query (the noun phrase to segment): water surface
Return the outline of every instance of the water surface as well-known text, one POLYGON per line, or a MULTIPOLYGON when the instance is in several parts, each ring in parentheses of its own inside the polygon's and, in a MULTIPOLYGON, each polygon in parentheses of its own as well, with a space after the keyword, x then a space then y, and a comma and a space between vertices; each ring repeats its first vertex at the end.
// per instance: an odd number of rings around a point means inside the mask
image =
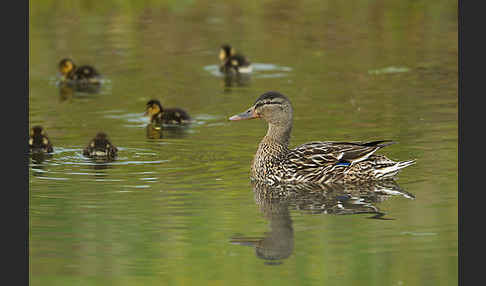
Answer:
POLYGON ((458 232, 457 113, 457 1, 362 1, 350 3, 339 1, 233 1, 231 5, 224 1, 30 1, 29 38, 29 126, 43 125, 55 146, 53 155, 29 164, 30 285, 446 285, 457 285, 458 232), (269 198, 249 181, 249 164, 266 127, 263 121, 229 122, 227 118, 248 108, 262 92, 271 90, 281 91, 291 99, 295 111, 291 146, 315 140, 370 140, 389 139, 399 142, 380 151, 395 160, 417 159, 417 164, 404 170, 390 191, 371 192, 365 188, 285 190, 286 196, 269 198), (143 117, 145 102, 156 97, 166 107, 184 107, 196 121, 186 129, 164 129, 159 139, 147 138, 147 119, 143 117), (66 56, 78 63, 94 65, 106 78, 100 89, 90 92, 72 91, 57 84, 57 63, 66 56), (256 64, 255 71, 248 79, 229 79, 217 74, 218 50, 221 43, 230 43, 256 64), (82 156, 82 150, 99 130, 104 130, 120 151, 116 162, 96 163, 82 156))

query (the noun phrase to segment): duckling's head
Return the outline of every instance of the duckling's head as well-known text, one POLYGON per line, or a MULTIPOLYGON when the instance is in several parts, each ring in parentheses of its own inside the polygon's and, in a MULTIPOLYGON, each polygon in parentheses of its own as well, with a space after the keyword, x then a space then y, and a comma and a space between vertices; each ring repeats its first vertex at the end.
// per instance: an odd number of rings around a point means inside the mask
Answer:
POLYGON ((159 100, 151 99, 153 100, 148 101, 146 105, 146 110, 145 115, 149 116, 151 118, 160 114, 162 114, 163 110, 162 106, 159 100))
POLYGON ((228 119, 231 120, 242 120, 258 118, 262 118, 270 124, 280 126, 285 126, 292 122, 293 110, 292 106, 288 98, 282 94, 274 91, 270 91, 265 93, 261 95, 249 109, 242 113, 233 116, 228 119))
POLYGON ((76 66, 72 60, 68 58, 64 58, 66 59, 62 59, 59 64, 59 71, 61 74, 61 75, 65 77, 74 70, 76 66))
POLYGON ((107 134, 103 132, 98 132, 95 137, 90 143, 90 147, 96 150, 106 150, 112 147, 112 144, 109 142, 107 134))
POLYGON ((45 135, 46 134, 42 126, 35 126, 31 128, 30 136, 33 137, 41 137, 45 135))
POLYGON ((233 48, 228 44, 223 44, 220 49, 219 55, 219 59, 223 62, 227 60, 230 56, 235 55, 236 53, 235 49, 233 48))
POLYGON ((52 147, 45 131, 42 126, 35 126, 31 128, 29 139, 29 148, 32 150, 36 150, 48 152, 52 152, 52 147))

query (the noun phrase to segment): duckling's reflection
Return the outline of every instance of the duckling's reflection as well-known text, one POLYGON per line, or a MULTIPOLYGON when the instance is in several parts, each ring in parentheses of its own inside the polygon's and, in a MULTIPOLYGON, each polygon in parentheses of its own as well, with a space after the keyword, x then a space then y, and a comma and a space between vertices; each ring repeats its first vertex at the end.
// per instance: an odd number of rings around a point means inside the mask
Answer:
POLYGON ((402 196, 409 199, 415 199, 414 195, 405 191, 393 180, 388 181, 376 182, 367 184, 353 185, 331 184, 333 185, 309 184, 287 185, 269 185, 252 180, 255 201, 266 220, 270 220, 270 230, 263 238, 236 236, 232 237, 231 243, 255 247, 256 256, 265 260, 265 264, 278 265, 292 254, 294 246, 294 235, 289 211, 289 207, 313 214, 325 213, 338 215, 355 214, 373 214, 367 218, 384 219, 384 214, 374 205, 392 196, 402 196))
POLYGON ((224 90, 229 91, 229 88, 237 86, 238 87, 248 86, 250 82, 251 78, 250 74, 231 73, 227 73, 222 77, 223 81, 223 84, 226 89, 224 90))
POLYGON ((94 176, 95 179, 103 179, 107 177, 108 175, 107 169, 112 169, 114 165, 109 163, 114 161, 115 160, 101 159, 96 159, 90 158, 90 163, 91 164, 87 165, 95 171, 92 174, 90 171, 90 175, 94 176))
POLYGON ((32 161, 32 163, 38 165, 36 166, 40 166, 42 162, 43 162, 47 159, 52 157, 52 155, 51 153, 39 152, 32 152, 30 155, 30 157, 32 161))
POLYGON ((59 83, 60 100, 61 102, 69 99, 69 100, 73 98, 74 97, 76 92, 79 92, 91 94, 95 94, 99 93, 101 86, 102 85, 98 83, 96 84, 77 84, 66 82, 59 83))
POLYGON ((99 161, 91 165, 90 166, 95 170, 103 170, 110 169, 114 166, 107 163, 111 162, 109 161, 99 162, 99 161))
POLYGON ((43 163, 45 160, 52 157, 52 154, 48 153, 40 152, 33 152, 30 154, 30 158, 31 162, 30 166, 33 172, 33 175, 37 177, 42 177, 45 175, 46 171, 44 170, 45 166, 43 163))
POLYGON ((155 124, 149 123, 146 127, 146 134, 147 138, 152 139, 159 139, 163 138, 162 131, 162 127, 158 126, 153 125, 155 124))
POLYGON ((165 137, 166 138, 183 138, 187 136, 188 125, 179 126, 179 125, 175 126, 167 125, 162 126, 154 125, 153 123, 149 123, 146 127, 146 135, 148 139, 160 139, 165 137))

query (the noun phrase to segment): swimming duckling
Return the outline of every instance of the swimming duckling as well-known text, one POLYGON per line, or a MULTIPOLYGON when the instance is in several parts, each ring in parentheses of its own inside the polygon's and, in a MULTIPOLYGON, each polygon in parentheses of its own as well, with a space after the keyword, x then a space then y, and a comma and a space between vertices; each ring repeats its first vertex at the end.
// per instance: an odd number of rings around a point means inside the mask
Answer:
POLYGON ((159 127, 163 124, 174 124, 181 125, 186 124, 191 122, 191 118, 188 113, 184 110, 180 108, 169 108, 163 109, 161 104, 159 100, 151 99, 153 100, 148 101, 146 105, 146 110, 145 115, 150 116, 150 122, 155 126, 159 127))
POLYGON ((30 132, 29 143, 29 151, 32 153, 49 153, 53 152, 53 147, 47 135, 42 126, 33 126, 30 132))
POLYGON ((108 140, 106 133, 102 132, 98 132, 95 137, 91 140, 89 144, 83 151, 83 155, 95 159, 103 159, 112 160, 116 157, 118 149, 108 140))
POLYGON ((252 67, 250 61, 248 61, 244 55, 237 53, 235 49, 227 44, 221 46, 219 54, 219 58, 221 62, 220 67, 220 72, 227 74, 244 74, 252 72, 252 67))
POLYGON ((59 72, 61 73, 63 81, 69 81, 74 83, 83 84, 99 84, 100 82, 101 76, 92 66, 86 65, 81 66, 77 67, 71 59, 65 58, 60 61, 59 66, 59 72))

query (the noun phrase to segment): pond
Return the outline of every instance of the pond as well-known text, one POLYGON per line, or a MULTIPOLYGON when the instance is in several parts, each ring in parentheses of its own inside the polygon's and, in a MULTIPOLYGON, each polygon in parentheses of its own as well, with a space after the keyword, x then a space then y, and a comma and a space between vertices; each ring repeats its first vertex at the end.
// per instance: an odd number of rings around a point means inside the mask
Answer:
POLYGON ((42 125, 55 147, 52 156, 29 162, 29 272, 31 285, 430 285, 457 285, 458 273, 458 38, 457 1, 260 1, 130 1, 50 1, 29 1, 29 126, 42 125), (263 120, 230 122, 228 118, 247 109, 264 91, 280 91, 292 101, 295 115, 290 147, 313 141, 366 141, 387 139, 399 142, 377 152, 395 160, 417 159, 417 163, 401 171, 395 183, 319 188, 303 185, 275 190, 249 181, 250 162, 267 127, 263 120), (144 116, 146 101, 158 98, 164 107, 183 107, 195 120, 186 128, 164 128, 156 140, 147 135, 148 118, 144 116), (59 85, 58 62, 68 56, 77 63, 93 65, 103 76, 103 83, 97 91, 81 92, 59 85), (220 45, 228 42, 255 64, 253 73, 243 79, 223 77, 218 71, 220 45), (115 162, 96 163, 83 156, 83 150, 98 131, 104 131, 119 151, 115 162))

